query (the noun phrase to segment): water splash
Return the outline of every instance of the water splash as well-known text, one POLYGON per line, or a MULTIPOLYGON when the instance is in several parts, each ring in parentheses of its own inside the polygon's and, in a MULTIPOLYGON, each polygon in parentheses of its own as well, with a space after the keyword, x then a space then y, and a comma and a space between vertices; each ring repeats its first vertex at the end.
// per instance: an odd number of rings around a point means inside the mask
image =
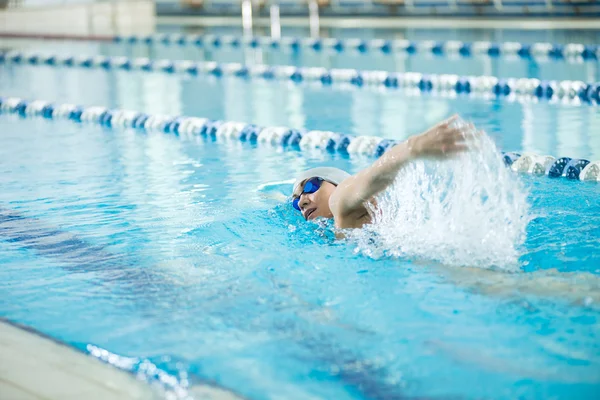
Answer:
POLYGON ((89 354, 119 369, 132 373, 139 379, 147 383, 167 399, 172 400, 186 400, 191 399, 188 392, 189 384, 187 377, 187 373, 183 368, 178 368, 177 374, 171 374, 162 369, 150 360, 131 357, 127 357, 112 353, 105 349, 91 344, 89 344, 85 347, 89 354))
POLYGON ((528 213, 527 192, 518 178, 505 167, 501 155, 491 139, 483 132, 477 132, 463 121, 458 121, 459 125, 470 142, 471 150, 446 161, 418 161, 410 164, 400 172, 393 186, 377 198, 378 208, 372 210, 373 224, 350 233, 349 237, 357 243, 356 250, 374 258, 389 256, 432 259, 448 265, 461 266, 494 267, 506 270, 518 270, 519 247, 525 240, 525 229, 529 220, 528 213))

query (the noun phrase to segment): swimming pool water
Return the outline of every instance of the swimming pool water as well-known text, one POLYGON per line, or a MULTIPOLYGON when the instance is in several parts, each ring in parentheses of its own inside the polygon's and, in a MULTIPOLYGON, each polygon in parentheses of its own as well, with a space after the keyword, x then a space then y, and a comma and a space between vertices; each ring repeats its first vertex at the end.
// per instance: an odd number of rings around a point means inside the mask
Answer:
MULTIPOLYGON (((0 158, 0 316, 27 324, 85 351, 89 343, 122 356, 134 358, 144 372, 149 362, 173 376, 183 388, 208 379, 251 398, 287 398, 384 399, 397 398, 594 398, 600 388, 599 270, 600 260, 600 189, 596 184, 524 176, 532 217, 518 263, 524 274, 509 274, 478 268, 452 268, 411 256, 371 258, 355 251, 354 243, 334 240, 330 229, 318 224, 307 224, 287 205, 257 189, 261 184, 289 179, 304 168, 328 163, 356 173, 371 160, 318 153, 278 152, 263 146, 186 139, 170 135, 104 129, 94 126, 2 115, 0 158)), ((182 77, 168 74, 2 65, 0 71, 1 95, 134 109, 151 113, 166 113, 381 136, 402 139, 455 112, 485 129, 502 149, 600 159, 599 108, 410 96, 401 93, 314 87, 274 82, 182 77)))

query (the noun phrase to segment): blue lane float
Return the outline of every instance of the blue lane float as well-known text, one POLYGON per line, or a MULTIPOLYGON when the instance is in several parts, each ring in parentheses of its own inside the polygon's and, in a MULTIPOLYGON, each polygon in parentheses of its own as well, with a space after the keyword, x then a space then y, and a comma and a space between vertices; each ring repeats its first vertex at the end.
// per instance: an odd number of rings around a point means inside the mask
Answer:
MULTIPOLYGON (((188 137, 210 137, 218 142, 227 141, 238 141, 278 148, 293 149, 304 151, 319 151, 349 155, 359 155, 376 158, 382 155, 399 141, 372 136, 352 136, 329 131, 291 129, 287 127, 262 127, 252 124, 230 121, 217 121, 196 117, 157 115, 151 115, 136 111, 93 106, 83 107, 72 104, 53 104, 42 100, 29 101, 14 97, 6 98, 0 97, 0 113, 15 114, 25 117, 40 117, 48 119, 64 119, 79 123, 91 123, 110 128, 131 128, 149 132, 151 131, 188 137)), ((551 178, 563 178, 575 180, 600 182, 600 161, 592 162, 587 160, 565 157, 557 159, 551 156, 508 152, 503 154, 504 163, 515 172, 547 176, 551 178)))
POLYGON ((219 48, 225 47, 232 48, 244 47, 270 49, 282 49, 292 51, 298 51, 305 49, 318 52, 325 51, 330 51, 338 53, 345 52, 395 54, 402 53, 407 55, 422 54, 427 54, 439 57, 450 56, 465 58, 480 56, 496 58, 500 57, 522 59, 534 58, 538 61, 555 60, 570 62, 597 62, 600 58, 600 46, 571 43, 566 45, 551 43, 536 43, 530 44, 514 42, 506 42, 498 43, 486 41, 469 42, 455 41, 411 41, 403 39, 389 39, 323 38, 289 37, 275 38, 266 36, 252 37, 243 37, 231 35, 186 35, 174 33, 175 34, 158 34, 142 36, 135 35, 127 36, 113 36, 113 42, 120 43, 154 45, 154 44, 219 48))
POLYGON ((216 77, 231 76, 243 79, 257 79, 290 81, 299 84, 312 84, 344 86, 356 88, 372 88, 392 90, 404 90, 407 94, 460 95, 488 99, 496 97, 510 100, 558 101, 569 104, 578 105, 583 103, 594 105, 600 104, 600 82, 569 81, 542 81, 534 78, 502 79, 492 76, 462 76, 450 74, 438 74, 404 73, 368 70, 342 69, 329 69, 318 67, 300 67, 281 65, 246 65, 235 63, 200 62, 185 60, 151 60, 147 58, 130 59, 125 57, 54 55, 14 51, 0 54, 0 62, 11 64, 48 65, 48 60, 52 61, 51 66, 132 70, 155 72, 211 75, 216 77))

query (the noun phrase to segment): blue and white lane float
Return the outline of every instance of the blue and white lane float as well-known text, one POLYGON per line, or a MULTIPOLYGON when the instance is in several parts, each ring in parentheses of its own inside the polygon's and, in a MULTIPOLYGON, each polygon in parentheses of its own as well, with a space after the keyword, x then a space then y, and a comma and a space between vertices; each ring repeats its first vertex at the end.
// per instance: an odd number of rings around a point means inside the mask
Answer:
POLYGON ((438 74, 404 73, 380 71, 364 71, 352 69, 329 69, 317 67, 300 67, 280 65, 246 65, 235 63, 200 62, 185 60, 153 60, 146 58, 134 58, 102 56, 80 56, 34 53, 12 51, 0 54, 0 63, 60 66, 147 71, 156 71, 168 73, 203 74, 219 77, 224 76, 234 76, 245 79, 283 80, 298 83, 317 83, 323 85, 344 85, 354 87, 371 87, 395 90, 401 89, 416 94, 468 95, 487 99, 495 97, 520 100, 527 99, 557 101, 576 105, 582 103, 595 105, 600 104, 600 82, 587 83, 582 81, 543 81, 533 78, 517 78, 501 79, 491 76, 463 76, 448 74, 438 74))
MULTIPOLYGON (((0 113, 17 114, 23 117, 42 117, 48 119, 65 119, 80 123, 89 123, 111 128, 131 128, 149 132, 162 132, 187 137, 200 136, 214 138, 217 142, 228 141, 238 141, 270 146, 274 148, 294 149, 304 151, 318 151, 372 157, 378 157, 399 142, 374 136, 352 136, 329 131, 292 129, 285 127, 262 127, 241 122, 212 120, 206 118, 162 115, 151 115, 136 111, 93 106, 85 107, 69 104, 53 104, 42 100, 28 101, 16 97, 7 98, 0 97, 0 113)), ((553 157, 533 154, 521 154, 510 152, 502 154, 505 164, 516 172, 575 180, 600 182, 600 161, 592 162, 587 160, 564 157, 557 159, 553 157)))
POLYGON ((215 48, 241 48, 239 47, 282 49, 297 51, 308 49, 315 51, 332 51, 337 52, 352 51, 360 53, 375 52, 386 54, 428 54, 436 56, 452 56, 466 58, 476 56, 502 57, 526 59, 533 58, 540 60, 565 60, 569 62, 587 61, 592 62, 600 60, 600 46, 575 43, 566 44, 540 43, 529 44, 514 42, 506 42, 498 43, 486 41, 469 42, 455 41, 411 41, 403 39, 389 39, 325 38, 291 37, 273 38, 268 36, 244 37, 229 35, 211 35, 156 34, 148 35, 114 36, 113 41, 118 43, 141 44, 156 44, 204 47, 215 48))

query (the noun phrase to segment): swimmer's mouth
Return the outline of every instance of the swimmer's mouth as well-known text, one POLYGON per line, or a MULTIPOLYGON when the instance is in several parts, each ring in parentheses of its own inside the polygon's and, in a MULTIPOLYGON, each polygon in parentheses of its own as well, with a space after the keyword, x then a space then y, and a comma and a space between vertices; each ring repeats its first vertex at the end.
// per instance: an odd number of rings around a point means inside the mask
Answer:
POLYGON ((305 219, 308 221, 313 213, 316 211, 316 208, 314 208, 307 210, 307 212, 305 214, 305 219))

